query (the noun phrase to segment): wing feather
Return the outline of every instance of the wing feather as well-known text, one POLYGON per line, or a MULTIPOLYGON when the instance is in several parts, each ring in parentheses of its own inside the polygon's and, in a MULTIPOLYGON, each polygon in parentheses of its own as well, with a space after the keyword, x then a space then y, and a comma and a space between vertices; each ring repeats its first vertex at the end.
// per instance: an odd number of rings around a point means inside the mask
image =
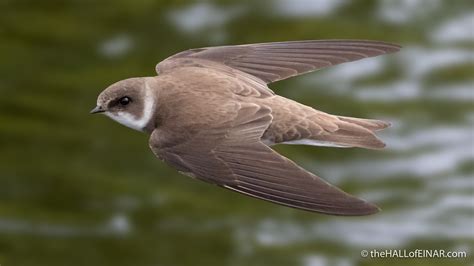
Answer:
POLYGON ((221 64, 257 77, 264 83, 269 83, 295 76, 326 67, 360 59, 398 51, 400 46, 393 44, 378 41, 356 40, 309 40, 307 41, 297 41, 266 43, 201 48, 188 50, 172 56, 157 65, 156 69, 158 73, 164 73, 174 68, 189 65, 191 61, 196 65, 207 67, 216 67, 215 63, 221 64), (177 60, 184 58, 191 60, 187 61, 177 60), (215 64, 209 64, 205 62, 211 61, 215 64))
POLYGON ((283 205, 305 210, 336 215, 366 215, 379 211, 376 206, 350 195, 331 185, 319 177, 303 169, 290 160, 280 155, 261 142, 260 138, 271 122, 272 118, 270 108, 247 103, 239 105, 234 118, 220 125, 211 126, 196 134, 189 140, 182 142, 177 142, 172 139, 173 134, 166 135, 158 129, 154 131, 150 139, 150 147, 157 156, 169 164, 184 172, 189 173, 201 180, 247 195, 283 205), (170 146, 167 141, 176 144, 170 146), (170 136, 168 140, 164 136, 170 136))

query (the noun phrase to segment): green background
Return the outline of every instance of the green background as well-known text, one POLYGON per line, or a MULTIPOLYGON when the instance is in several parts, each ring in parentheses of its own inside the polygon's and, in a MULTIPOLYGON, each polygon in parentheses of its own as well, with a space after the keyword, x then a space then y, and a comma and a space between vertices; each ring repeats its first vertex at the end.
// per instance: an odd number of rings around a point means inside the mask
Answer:
POLYGON ((474 11, 472 1, 415 0, 411 1, 288 0, 262 1, 126 1, 42 1, 0 0, 0 262, 2 266, 25 265, 114 265, 187 265, 308 266, 331 265, 472 265, 474 248, 474 180, 473 83, 474 11), (104 117, 88 115, 99 93, 110 84, 129 77, 155 75, 154 67, 157 62, 181 50, 204 46, 290 40, 332 38, 374 39, 398 43, 404 46, 400 53, 341 65, 270 85, 277 93, 330 113, 391 121, 394 125, 380 135, 389 146, 383 151, 286 146, 275 147, 278 151, 347 191, 378 204, 384 211, 368 217, 332 217, 290 209, 238 195, 183 176, 156 159, 148 148, 147 135, 126 128, 104 117), (469 257, 462 259, 387 259, 361 258, 362 249, 443 249, 447 251, 466 251, 469 257))

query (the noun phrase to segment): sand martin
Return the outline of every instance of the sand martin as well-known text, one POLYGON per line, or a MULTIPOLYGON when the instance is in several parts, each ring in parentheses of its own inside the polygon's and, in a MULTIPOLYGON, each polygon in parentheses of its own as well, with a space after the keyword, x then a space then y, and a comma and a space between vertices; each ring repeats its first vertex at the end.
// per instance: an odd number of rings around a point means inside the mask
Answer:
POLYGON ((274 151, 271 146, 277 144, 300 144, 304 145, 377 149, 383 148, 385 144, 375 136, 375 132, 388 127, 389 123, 383 121, 332 115, 278 95, 269 88, 267 84, 333 65, 398 51, 400 46, 384 42, 360 40, 309 40, 212 47, 193 49, 178 53, 157 64, 157 76, 125 79, 109 86, 98 96, 97 105, 90 113, 101 113, 126 126, 150 134, 149 146, 156 156, 185 175, 260 199, 295 208, 327 214, 340 215, 367 215, 379 211, 377 206, 344 192, 274 151))

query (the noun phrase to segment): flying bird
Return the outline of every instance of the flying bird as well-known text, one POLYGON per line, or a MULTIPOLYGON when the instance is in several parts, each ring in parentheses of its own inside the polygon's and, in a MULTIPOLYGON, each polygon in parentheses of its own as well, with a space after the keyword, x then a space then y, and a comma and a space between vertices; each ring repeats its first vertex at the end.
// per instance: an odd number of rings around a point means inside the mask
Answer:
POLYGON ((338 147, 357 147, 371 149, 381 149, 386 145, 376 137, 375 132, 388 127, 389 123, 377 120, 349 117, 329 114, 276 94, 269 88, 268 84, 329 66, 398 51, 400 46, 384 42, 363 40, 308 40, 211 47, 187 50, 174 55, 156 65, 157 76, 125 79, 109 86, 98 97, 96 106, 90 113, 101 113, 126 126, 150 134, 149 147, 158 158, 185 175, 260 199, 295 208, 332 215, 367 215, 379 211, 378 207, 343 191, 274 151, 271 146, 277 144, 295 144, 338 147))

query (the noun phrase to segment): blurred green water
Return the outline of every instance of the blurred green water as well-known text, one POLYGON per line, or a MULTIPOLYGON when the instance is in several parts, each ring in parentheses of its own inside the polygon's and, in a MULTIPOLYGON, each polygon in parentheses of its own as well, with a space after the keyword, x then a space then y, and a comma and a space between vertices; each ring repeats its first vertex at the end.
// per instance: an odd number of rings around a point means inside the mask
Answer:
POLYGON ((348 1, 150 1, 0 1, 0 251, 0 265, 380 265, 399 265, 401 260, 360 258, 361 249, 439 249, 467 251, 468 259, 405 259, 402 263, 416 265, 472 265, 474 248, 473 141, 473 5, 468 1, 348 1), (178 51, 203 46, 288 40, 350 38, 384 40, 405 45, 401 53, 383 58, 360 61, 273 84, 272 88, 280 94, 331 113, 389 120, 395 125, 382 136, 390 147, 385 151, 304 147, 276 147, 279 151, 346 190, 377 203, 385 210, 374 216, 357 218, 331 217, 298 211, 247 198, 182 176, 155 159, 148 149, 147 136, 119 125, 104 117, 93 117, 88 114, 101 90, 115 81, 133 76, 151 76, 157 62, 178 51))

